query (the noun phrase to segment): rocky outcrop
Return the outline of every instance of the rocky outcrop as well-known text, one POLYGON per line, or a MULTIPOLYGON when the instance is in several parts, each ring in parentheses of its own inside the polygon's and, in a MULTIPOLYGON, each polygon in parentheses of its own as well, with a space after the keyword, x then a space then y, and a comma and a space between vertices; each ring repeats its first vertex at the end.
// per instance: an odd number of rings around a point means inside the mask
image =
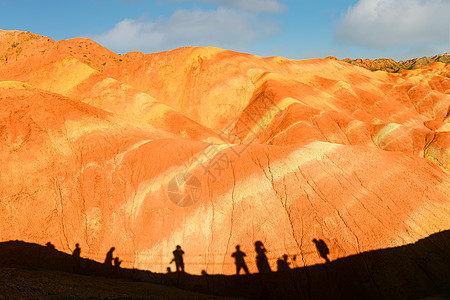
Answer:
POLYGON ((379 70, 393 73, 397 73, 403 70, 412 70, 427 67, 430 63, 437 62, 448 64, 450 63, 450 53, 443 53, 445 54, 434 55, 436 56, 418 58, 402 61, 397 62, 392 59, 384 59, 386 58, 372 60, 370 59, 354 59, 347 58, 342 61, 365 68, 373 71, 377 71, 379 70))

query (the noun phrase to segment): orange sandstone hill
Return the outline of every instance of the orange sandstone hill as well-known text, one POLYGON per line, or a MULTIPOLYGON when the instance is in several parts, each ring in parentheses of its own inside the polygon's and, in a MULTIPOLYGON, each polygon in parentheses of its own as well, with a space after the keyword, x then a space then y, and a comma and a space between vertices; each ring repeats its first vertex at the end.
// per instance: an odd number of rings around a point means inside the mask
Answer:
POLYGON ((328 59, 292 60, 279 57, 261 57, 214 48, 184 48, 153 54, 131 53, 119 55, 90 40, 79 38, 57 41, 27 32, 0 30, 0 237, 2 241, 18 239, 43 245, 50 241, 57 249, 70 253, 79 242, 82 257, 103 261, 107 251, 114 246, 123 266, 165 272, 177 244, 185 251, 186 272, 197 274, 204 270, 209 274, 233 274, 235 270, 232 254, 239 243, 251 272, 257 272, 254 243, 260 240, 266 249, 270 267, 276 270, 276 260, 283 255, 297 256, 290 266, 308 266, 323 262, 312 239, 323 240, 329 249, 328 259, 333 260, 367 251, 405 245, 450 228, 450 78, 450 64, 434 62, 419 68, 396 73, 374 72, 341 61, 328 59))

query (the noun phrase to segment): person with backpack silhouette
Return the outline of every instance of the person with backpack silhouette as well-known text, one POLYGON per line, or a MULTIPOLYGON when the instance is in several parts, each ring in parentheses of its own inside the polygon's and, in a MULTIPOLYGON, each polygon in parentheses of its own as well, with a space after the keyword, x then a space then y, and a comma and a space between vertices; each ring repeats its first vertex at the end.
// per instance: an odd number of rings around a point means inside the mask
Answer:
POLYGON ((325 242, 321 239, 317 240, 318 239, 313 239, 313 241, 315 244, 317 250, 322 258, 324 258, 327 263, 331 262, 330 261, 328 257, 329 251, 328 247, 325 242))

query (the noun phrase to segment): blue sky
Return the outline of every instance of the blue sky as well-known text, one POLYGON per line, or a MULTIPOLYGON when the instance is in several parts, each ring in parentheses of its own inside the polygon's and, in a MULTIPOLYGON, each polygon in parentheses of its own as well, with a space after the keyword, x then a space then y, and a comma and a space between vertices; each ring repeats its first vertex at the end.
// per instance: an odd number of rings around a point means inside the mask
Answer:
POLYGON ((81 0, 77 1, 33 0, 0 0, 0 30, 23 30, 50 37, 55 40, 66 39, 80 36, 90 38, 115 52, 120 53, 137 50, 146 53, 163 51, 185 46, 212 46, 264 56, 282 56, 295 59, 335 56, 339 58, 371 58, 390 57, 398 60, 449 52, 449 19, 450 13, 449 0, 231 0, 81 0))

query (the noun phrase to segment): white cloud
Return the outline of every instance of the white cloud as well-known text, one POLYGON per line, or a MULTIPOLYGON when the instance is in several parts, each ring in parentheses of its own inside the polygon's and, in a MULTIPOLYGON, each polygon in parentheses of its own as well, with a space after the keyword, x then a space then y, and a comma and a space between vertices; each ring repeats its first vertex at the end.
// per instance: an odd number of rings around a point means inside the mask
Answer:
POLYGON ((257 40, 265 37, 277 29, 268 22, 262 22, 255 14, 220 7, 216 10, 209 11, 201 10, 177 10, 167 19, 150 20, 142 19, 126 19, 118 23, 110 30, 102 34, 87 36, 113 51, 120 53, 138 50, 144 52, 154 52, 173 49, 184 46, 212 46, 240 51, 250 46, 257 40))
POLYGON ((335 33, 335 39, 340 43, 357 45, 369 48, 377 48, 405 46, 423 45, 427 43, 446 43, 448 46, 449 34, 449 0, 360 0, 355 6, 349 8, 346 14, 342 17, 337 26, 335 33))
MULTIPOLYGON (((217 5, 230 7, 247 11, 254 12, 280 13, 284 11, 287 8, 282 4, 277 1, 279 0, 197 0, 195 1, 206 3, 212 3, 217 5)), ((179 1, 191 1, 189 0, 176 0, 179 1)))

